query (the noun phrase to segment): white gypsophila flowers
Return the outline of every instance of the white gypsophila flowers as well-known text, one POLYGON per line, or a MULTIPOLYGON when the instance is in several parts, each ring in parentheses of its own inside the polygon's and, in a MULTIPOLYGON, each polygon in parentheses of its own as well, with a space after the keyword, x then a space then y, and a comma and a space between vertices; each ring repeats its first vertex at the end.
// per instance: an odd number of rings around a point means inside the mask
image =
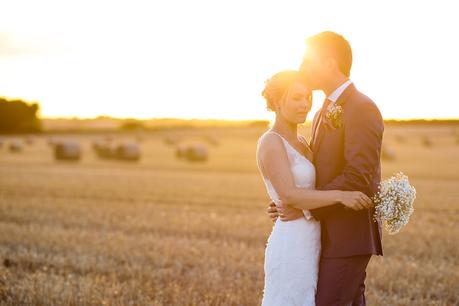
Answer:
POLYGON ((399 172, 390 178, 381 182, 379 186, 379 192, 374 196, 375 208, 375 212, 374 217, 378 220, 384 223, 385 227, 389 234, 393 235, 399 232, 401 228, 407 224, 414 210, 413 205, 416 195, 416 190, 409 182, 408 177, 401 172, 399 172))

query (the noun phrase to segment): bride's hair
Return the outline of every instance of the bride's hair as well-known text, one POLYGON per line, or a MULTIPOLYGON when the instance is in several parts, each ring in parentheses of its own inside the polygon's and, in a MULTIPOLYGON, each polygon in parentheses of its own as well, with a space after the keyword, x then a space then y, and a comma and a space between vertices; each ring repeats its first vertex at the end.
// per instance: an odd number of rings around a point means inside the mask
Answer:
POLYGON ((294 70, 286 70, 277 73, 265 82, 265 87, 261 94, 265 98, 268 110, 275 111, 275 104, 279 102, 285 96, 289 89, 293 84, 299 77, 299 72, 294 70))

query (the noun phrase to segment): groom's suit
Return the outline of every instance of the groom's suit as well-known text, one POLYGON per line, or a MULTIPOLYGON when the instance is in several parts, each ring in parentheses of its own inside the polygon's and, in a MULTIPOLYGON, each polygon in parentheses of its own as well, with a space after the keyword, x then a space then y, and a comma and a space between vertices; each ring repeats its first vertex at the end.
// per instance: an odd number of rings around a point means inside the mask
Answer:
MULTIPOLYGON (((331 190, 360 191, 371 197, 377 192, 381 177, 380 154, 384 127, 382 117, 377 107, 372 100, 358 91, 351 83, 339 97, 335 104, 342 106, 341 118, 337 124, 326 118, 327 108, 323 107, 315 116, 313 124, 313 134, 312 149, 314 153, 314 162, 316 169, 316 187, 320 190, 331 190)), ((373 218, 374 208, 357 211, 347 208, 340 204, 311 210, 311 214, 321 222, 322 252, 319 270, 319 277, 316 301, 317 306, 344 305, 365 305, 364 290, 365 270, 372 254, 382 255, 381 234, 381 227, 373 218)))

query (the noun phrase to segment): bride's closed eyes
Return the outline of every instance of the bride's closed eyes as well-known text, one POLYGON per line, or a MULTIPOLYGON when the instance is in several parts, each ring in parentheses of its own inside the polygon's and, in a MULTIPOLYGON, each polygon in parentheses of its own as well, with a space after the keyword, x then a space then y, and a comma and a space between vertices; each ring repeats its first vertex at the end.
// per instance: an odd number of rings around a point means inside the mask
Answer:
POLYGON ((306 107, 306 108, 310 109, 312 105, 312 95, 310 94, 295 93, 291 98, 292 100, 296 102, 303 103, 306 107))
POLYGON ((302 100, 310 102, 312 101, 312 95, 307 93, 295 92, 291 97, 293 100, 298 101, 302 101, 302 100))
POLYGON ((300 101, 306 98, 304 96, 303 94, 296 93, 298 94, 293 95, 292 99, 296 101, 300 101))

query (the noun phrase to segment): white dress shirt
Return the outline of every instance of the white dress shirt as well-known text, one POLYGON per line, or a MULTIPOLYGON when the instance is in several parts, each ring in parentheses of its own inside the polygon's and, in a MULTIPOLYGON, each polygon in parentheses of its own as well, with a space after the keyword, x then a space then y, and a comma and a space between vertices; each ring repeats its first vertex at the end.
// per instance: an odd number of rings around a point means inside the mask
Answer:
POLYGON ((333 91, 327 98, 329 100, 333 103, 337 103, 336 102, 344 91, 352 82, 351 80, 348 80, 345 82, 333 91))

